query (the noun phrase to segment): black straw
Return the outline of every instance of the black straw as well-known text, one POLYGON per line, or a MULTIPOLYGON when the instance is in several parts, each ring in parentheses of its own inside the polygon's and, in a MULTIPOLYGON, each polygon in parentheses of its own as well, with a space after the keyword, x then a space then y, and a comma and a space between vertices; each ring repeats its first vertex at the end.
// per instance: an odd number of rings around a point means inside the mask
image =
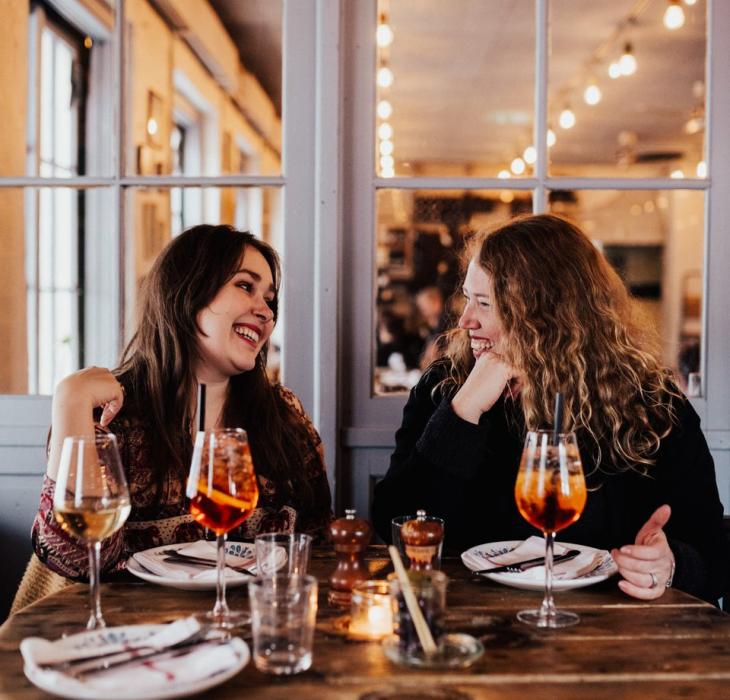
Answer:
POLYGON ((563 398, 561 392, 557 392, 555 396, 554 419, 553 439, 556 446, 558 443, 558 436, 562 429, 563 417, 563 398))
POLYGON ((203 383, 198 383, 197 404, 198 426, 199 431, 205 431, 205 409, 206 389, 206 385, 203 383))

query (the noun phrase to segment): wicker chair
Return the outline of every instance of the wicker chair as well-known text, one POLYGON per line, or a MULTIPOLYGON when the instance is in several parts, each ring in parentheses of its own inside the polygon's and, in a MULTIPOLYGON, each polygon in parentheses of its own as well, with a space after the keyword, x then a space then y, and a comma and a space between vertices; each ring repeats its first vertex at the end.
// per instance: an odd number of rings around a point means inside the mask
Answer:
POLYGON ((32 554, 16 593, 11 607, 10 614, 14 613, 47 595, 55 593, 72 584, 71 581, 55 573, 42 564, 35 554, 32 554))

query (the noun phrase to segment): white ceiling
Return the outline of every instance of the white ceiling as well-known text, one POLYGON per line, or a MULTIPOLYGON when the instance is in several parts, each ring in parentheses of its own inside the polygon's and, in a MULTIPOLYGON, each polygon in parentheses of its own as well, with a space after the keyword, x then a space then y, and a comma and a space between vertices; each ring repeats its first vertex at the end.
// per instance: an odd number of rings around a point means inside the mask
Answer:
MULTIPOLYGON (((396 161, 414 164, 454 163, 460 166, 502 167, 532 141, 535 49, 534 0, 380 0, 396 36, 385 56, 396 78, 386 95, 394 106, 393 123, 396 161)), ((683 28, 669 32, 661 22, 668 0, 550 0, 549 118, 559 138, 551 153, 553 164, 613 164, 617 161, 621 131, 635 132, 634 157, 650 159, 656 153, 679 152, 700 160, 703 134, 690 137, 682 129, 701 97, 697 98, 695 83, 704 81, 706 0, 684 7, 687 20, 683 28), (632 41, 639 68, 635 75, 611 81, 607 75, 608 61, 617 58, 626 39, 632 41), (595 74, 604 97, 598 105, 590 108, 582 101, 583 88, 591 74, 595 74), (557 128, 557 115, 568 100, 577 116, 577 125, 568 131, 557 128), (638 14, 636 22, 622 28, 630 14, 638 14)), ((281 90, 281 0, 210 0, 238 45, 244 64, 255 73, 279 109, 281 90)))

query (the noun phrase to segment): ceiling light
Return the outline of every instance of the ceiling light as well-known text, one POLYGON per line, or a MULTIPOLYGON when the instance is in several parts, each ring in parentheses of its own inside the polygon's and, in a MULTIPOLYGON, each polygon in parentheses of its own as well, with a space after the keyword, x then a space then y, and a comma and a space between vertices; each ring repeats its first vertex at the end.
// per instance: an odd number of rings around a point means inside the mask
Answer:
POLYGON ((385 122, 378 127, 378 135, 380 139, 386 140, 391 139, 393 135, 393 128, 389 123, 385 122))
POLYGON ((381 177, 386 178, 390 178, 394 177, 395 174, 393 169, 391 168, 382 168, 381 171, 381 177))
POLYGON ((382 66, 377 73, 377 83, 381 88, 386 88, 390 87, 393 83, 394 79, 393 73, 390 68, 386 66, 382 66))
POLYGON ((380 144, 379 149, 380 154, 384 156, 392 155, 394 149, 394 145, 392 141, 387 140, 383 140, 380 144))
POLYGON ((380 157, 380 164, 381 168, 386 169, 394 167, 394 159, 392 155, 384 155, 380 157))
POLYGON ((707 177, 707 166, 704 160, 698 163, 696 167, 696 173, 697 177, 702 178, 707 177))
POLYGON ((684 4, 685 4, 688 6, 692 6, 696 4, 697 0, 684 0, 684 4))
POLYGON ((670 175, 671 178, 676 179, 680 179, 684 178, 684 174, 682 170, 681 169, 677 169, 673 171, 672 171, 670 175))
POLYGON ((516 157, 511 163, 510 168, 512 172, 516 175, 520 175, 524 173, 526 168, 525 161, 520 157, 516 157))
POLYGON ((393 109, 391 103, 387 100, 379 100, 377 107, 377 112, 378 116, 382 119, 387 119, 391 116, 393 109))
POLYGON ((685 14, 679 0, 670 0, 663 16, 663 22, 665 27, 670 30, 675 30, 681 28, 685 22, 685 14))
POLYGON ((155 118, 149 118, 147 122, 147 131, 149 135, 155 135, 158 130, 158 124, 155 118))
POLYGON ((536 150, 534 146, 530 145, 531 146, 526 147, 523 153, 523 158, 526 163, 531 165, 535 163, 537 158, 536 150))
POLYGON ((621 69, 619 64, 616 60, 609 65, 608 74, 611 79, 616 79, 620 77, 622 73, 621 74, 621 69))
POLYGON ((624 48, 624 52, 619 60, 619 67, 622 75, 627 76, 634 74, 637 68, 637 62, 633 52, 633 48, 631 43, 627 42, 624 48))
POLYGON ((387 48, 393 41, 394 36, 393 31, 389 24, 387 23, 385 14, 381 14, 379 23, 376 30, 376 42, 379 48, 387 48))
POLYGON ((602 97, 602 93, 600 89, 597 84, 593 80, 586 88, 584 92, 584 99, 587 104, 592 106, 597 105, 600 101, 602 97))
POLYGON ((508 170, 504 169, 498 172, 498 178, 502 179, 506 179, 511 177, 511 173, 508 170))
POLYGON ((569 105, 566 105, 559 117, 559 125, 564 129, 570 129, 575 125, 576 121, 575 115, 569 105))
POLYGON ((549 148, 555 145, 557 139, 556 136, 555 131, 550 128, 548 128, 547 135, 547 144, 548 148, 549 148))

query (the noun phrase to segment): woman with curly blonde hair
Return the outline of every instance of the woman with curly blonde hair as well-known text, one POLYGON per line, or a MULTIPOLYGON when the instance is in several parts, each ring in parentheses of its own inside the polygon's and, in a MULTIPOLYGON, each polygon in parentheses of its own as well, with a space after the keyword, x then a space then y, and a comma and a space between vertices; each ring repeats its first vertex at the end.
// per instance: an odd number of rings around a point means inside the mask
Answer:
POLYGON ((535 533, 518 513, 513 493, 525 431, 553 425, 553 397, 559 390, 565 398, 564 429, 576 430, 590 494, 582 518, 562 533, 563 540, 611 549, 622 578, 619 585, 626 594, 642 599, 658 598, 669 584, 713 601, 723 594, 728 576, 728 559, 713 463, 695 412, 659 361, 653 331, 642 322, 622 281, 589 239, 574 224, 553 215, 523 216, 474 241, 462 289, 465 305, 457 328, 447 334, 442 355, 426 372, 408 400, 388 474, 376 488, 373 510, 377 529, 388 540, 390 518, 420 508, 446 518, 447 546, 463 549, 484 542, 526 537, 535 533))

